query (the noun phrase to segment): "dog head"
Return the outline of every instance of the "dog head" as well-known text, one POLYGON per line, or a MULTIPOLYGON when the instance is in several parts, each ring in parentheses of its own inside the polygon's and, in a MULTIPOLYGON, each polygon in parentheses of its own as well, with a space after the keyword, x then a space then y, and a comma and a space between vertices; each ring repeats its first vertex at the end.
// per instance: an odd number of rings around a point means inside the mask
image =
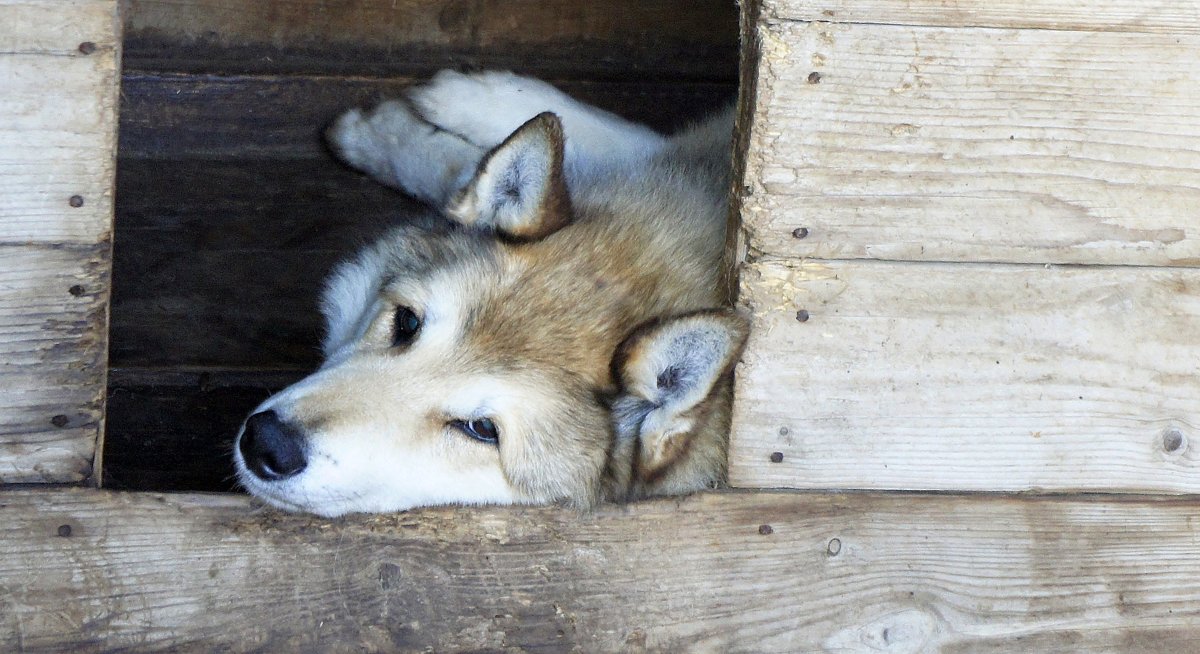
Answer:
MULTIPOLYGON (((326 321, 325 362, 317 372, 264 402, 245 422, 234 450, 239 479, 250 492, 279 507, 331 516, 354 512, 383 512, 437 504, 567 503, 580 507, 667 478, 672 467, 683 469, 696 433, 723 429, 728 395, 726 380, 746 336, 745 320, 728 310, 698 308, 713 292, 671 291, 669 262, 653 261, 647 234, 575 211, 563 180, 563 133, 556 117, 545 113, 528 122, 484 158, 474 176, 445 211, 452 223, 433 227, 411 225, 397 228, 334 271, 321 302, 326 321)), ((710 450, 686 473, 708 484, 724 472, 710 450)))

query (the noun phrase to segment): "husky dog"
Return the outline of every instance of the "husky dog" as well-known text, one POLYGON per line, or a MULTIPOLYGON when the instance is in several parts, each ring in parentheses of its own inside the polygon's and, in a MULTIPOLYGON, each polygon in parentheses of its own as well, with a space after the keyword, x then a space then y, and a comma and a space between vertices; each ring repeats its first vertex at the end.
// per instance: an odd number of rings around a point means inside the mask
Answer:
POLYGON ((239 480, 250 492, 276 507, 325 515, 394 511, 435 504, 536 504, 560 502, 586 509, 599 501, 685 493, 718 485, 724 480, 734 364, 747 336, 747 322, 731 310, 723 262, 730 181, 732 108, 670 138, 573 99, 546 83, 504 72, 467 74, 445 71, 399 100, 341 116, 326 134, 333 149, 347 163, 430 204, 442 215, 401 225, 334 271, 323 294, 325 362, 317 372, 267 400, 245 421, 234 451, 239 480))

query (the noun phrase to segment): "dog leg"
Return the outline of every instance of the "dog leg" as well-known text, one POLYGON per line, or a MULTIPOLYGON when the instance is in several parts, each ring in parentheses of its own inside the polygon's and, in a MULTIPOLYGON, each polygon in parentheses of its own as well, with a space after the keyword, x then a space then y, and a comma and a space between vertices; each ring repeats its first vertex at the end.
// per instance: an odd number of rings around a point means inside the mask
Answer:
POLYGON ((546 82, 501 71, 466 74, 445 70, 435 75, 429 83, 410 90, 407 95, 415 110, 427 121, 455 134, 482 148, 489 149, 503 141, 508 135, 537 114, 548 111, 558 114, 566 136, 565 159, 568 182, 599 172, 643 161, 660 151, 667 141, 666 137, 648 128, 576 100, 546 82))
POLYGON ((367 112, 355 108, 340 116, 326 132, 326 139, 339 158, 384 184, 401 190, 439 208, 445 205, 451 196, 468 181, 485 152, 483 148, 422 119, 404 101, 387 101, 367 112))

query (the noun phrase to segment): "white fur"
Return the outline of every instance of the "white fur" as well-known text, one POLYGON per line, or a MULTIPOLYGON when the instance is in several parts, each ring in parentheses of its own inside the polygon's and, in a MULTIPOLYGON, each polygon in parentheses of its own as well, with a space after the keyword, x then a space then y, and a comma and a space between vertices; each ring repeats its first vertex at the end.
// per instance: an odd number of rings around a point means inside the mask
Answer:
POLYGON ((534 116, 549 110, 561 119, 566 134, 565 169, 568 185, 573 190, 595 177, 630 168, 662 151, 669 139, 655 131, 576 100, 543 81, 498 71, 467 74, 444 70, 428 83, 409 90, 406 101, 385 101, 368 114, 353 109, 337 120, 326 137, 340 158, 386 184, 408 192, 439 207, 466 183, 485 153, 534 116))

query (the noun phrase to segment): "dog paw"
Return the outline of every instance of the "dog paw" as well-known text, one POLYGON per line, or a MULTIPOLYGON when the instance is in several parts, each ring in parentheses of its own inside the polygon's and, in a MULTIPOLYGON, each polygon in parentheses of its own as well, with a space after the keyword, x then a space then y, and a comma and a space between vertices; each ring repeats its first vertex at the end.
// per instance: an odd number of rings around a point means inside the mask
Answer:
MULTIPOLYGON (((421 122, 402 101, 386 101, 365 114, 361 109, 353 109, 341 115, 327 130, 325 136, 331 148, 338 157, 351 166, 378 178, 391 175, 393 160, 402 153, 404 143, 411 141, 414 134, 421 126, 421 122)), ((431 129, 427 124, 424 129, 431 129)))
POLYGON ((490 71, 466 74, 444 69, 435 75, 429 82, 410 90, 407 96, 418 114, 427 121, 441 128, 459 135, 481 147, 489 148, 499 143, 528 120, 545 111, 558 113, 571 112, 577 103, 550 84, 504 71, 490 71))

